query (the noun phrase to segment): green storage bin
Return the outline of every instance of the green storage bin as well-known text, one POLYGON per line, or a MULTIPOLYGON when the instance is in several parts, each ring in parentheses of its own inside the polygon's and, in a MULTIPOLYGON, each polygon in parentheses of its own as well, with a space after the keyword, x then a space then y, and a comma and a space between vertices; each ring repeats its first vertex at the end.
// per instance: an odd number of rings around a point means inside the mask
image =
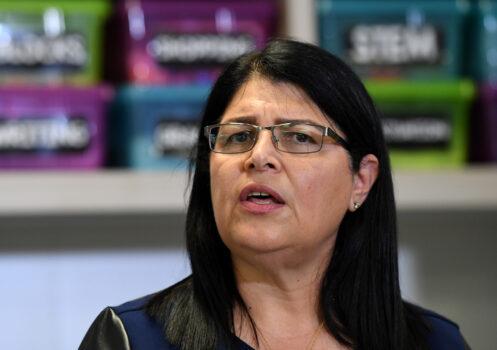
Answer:
POLYGON ((451 168, 463 166, 467 160, 469 131, 469 115, 470 105, 475 94, 475 89, 472 82, 464 80, 456 82, 447 81, 419 82, 366 82, 366 86, 382 114, 382 122, 386 140, 389 147, 390 156, 393 168, 451 168))
POLYGON ((39 84, 65 83, 76 84, 92 84, 100 81, 102 64, 103 28, 105 18, 110 10, 110 3, 104 0, 88 0, 82 1, 60 0, 19 0, 15 1, 0 0, 0 84, 39 84))
POLYGON ((318 0, 317 5, 320 45, 343 59, 363 78, 388 79, 430 79, 460 79, 463 72, 463 54, 465 50, 463 36, 470 8, 469 2, 464 0, 403 1, 331 0, 318 0))

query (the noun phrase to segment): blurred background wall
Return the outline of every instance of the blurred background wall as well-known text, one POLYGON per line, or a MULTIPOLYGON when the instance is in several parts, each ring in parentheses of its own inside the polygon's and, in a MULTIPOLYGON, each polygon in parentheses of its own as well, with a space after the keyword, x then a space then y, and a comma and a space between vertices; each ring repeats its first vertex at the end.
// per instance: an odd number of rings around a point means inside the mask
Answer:
POLYGON ((391 153, 399 214, 401 283, 404 297, 457 321, 473 349, 494 349, 497 338, 495 290, 497 286, 497 137, 497 3, 493 1, 322 0, 250 1, 138 1, 0 0, 0 310, 0 349, 75 349, 92 321, 103 308, 163 289, 189 273, 183 236, 186 196, 186 156, 196 134, 196 127, 209 87, 223 65, 235 56, 254 47, 261 47, 268 37, 283 35, 316 43, 345 59, 363 79, 383 115, 384 129, 391 153))

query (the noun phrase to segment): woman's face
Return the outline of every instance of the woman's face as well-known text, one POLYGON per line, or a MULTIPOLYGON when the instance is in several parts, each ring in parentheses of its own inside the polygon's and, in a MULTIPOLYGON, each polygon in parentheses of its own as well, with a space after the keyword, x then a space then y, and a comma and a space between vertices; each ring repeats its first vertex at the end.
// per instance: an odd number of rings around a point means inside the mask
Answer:
MULTIPOLYGON (((351 202, 353 179, 349 158, 345 149, 332 142, 324 142, 320 152, 305 154, 293 154, 277 151, 271 139, 271 131, 263 130, 252 150, 238 154, 222 154, 211 152, 210 159, 211 194, 217 228, 223 241, 234 255, 244 256, 280 252, 294 258, 295 264, 310 254, 328 254, 333 246, 339 225, 351 202), (260 197, 260 193, 273 195, 260 197)), ((266 79, 255 76, 241 87, 223 114, 220 122, 241 121, 262 126, 268 126, 294 120, 304 120, 324 126, 333 126, 315 104, 298 87, 285 83, 274 83, 266 79)))

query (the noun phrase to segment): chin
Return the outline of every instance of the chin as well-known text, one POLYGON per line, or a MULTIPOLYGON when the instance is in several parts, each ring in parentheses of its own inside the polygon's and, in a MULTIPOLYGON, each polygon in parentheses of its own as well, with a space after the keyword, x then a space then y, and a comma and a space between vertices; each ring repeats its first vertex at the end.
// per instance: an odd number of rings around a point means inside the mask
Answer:
POLYGON ((284 249, 288 246, 286 241, 287 237, 281 232, 266 232, 263 230, 255 230, 252 228, 251 230, 243 231, 239 230, 232 234, 228 241, 224 239, 225 243, 232 252, 243 251, 249 251, 252 253, 268 253, 278 251, 284 249))

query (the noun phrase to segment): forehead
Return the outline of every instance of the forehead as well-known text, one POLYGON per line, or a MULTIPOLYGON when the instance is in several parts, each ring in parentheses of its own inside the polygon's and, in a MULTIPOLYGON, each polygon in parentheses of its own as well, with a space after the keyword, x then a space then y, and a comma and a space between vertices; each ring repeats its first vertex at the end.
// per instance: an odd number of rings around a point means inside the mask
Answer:
POLYGON ((236 93, 221 118, 221 122, 226 122, 236 120, 244 120, 263 125, 267 125, 294 120, 307 120, 311 122, 326 125, 331 125, 330 120, 308 96, 298 87, 290 83, 278 82, 274 82, 259 76, 255 76, 242 85, 236 93))

